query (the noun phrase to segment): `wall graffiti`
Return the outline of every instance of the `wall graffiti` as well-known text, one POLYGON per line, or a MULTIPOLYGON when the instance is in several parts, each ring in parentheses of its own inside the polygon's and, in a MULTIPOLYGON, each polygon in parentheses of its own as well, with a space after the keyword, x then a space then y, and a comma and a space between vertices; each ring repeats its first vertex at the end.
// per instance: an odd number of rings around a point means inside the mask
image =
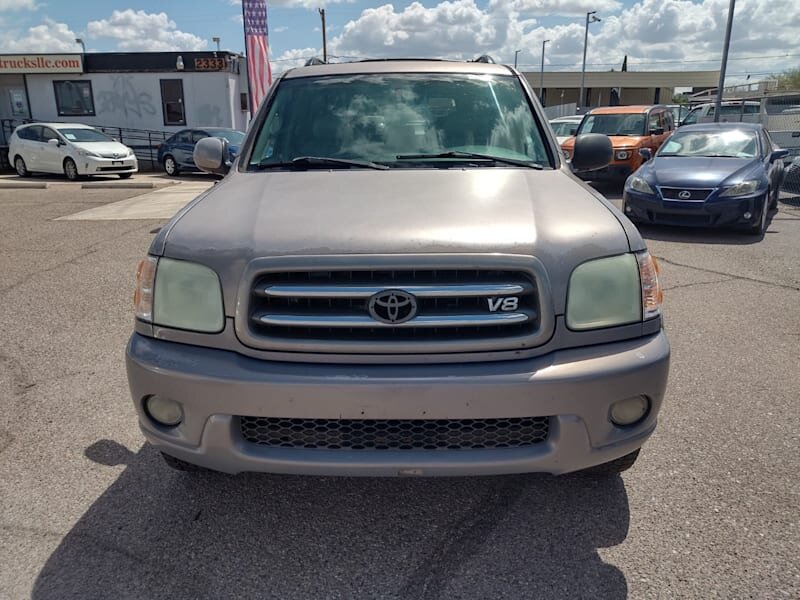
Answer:
POLYGON ((150 93, 137 91, 134 77, 130 75, 117 75, 112 77, 112 89, 100 91, 97 95, 98 103, 97 113, 122 113, 126 118, 133 115, 141 118, 144 115, 156 115, 156 110, 150 93))

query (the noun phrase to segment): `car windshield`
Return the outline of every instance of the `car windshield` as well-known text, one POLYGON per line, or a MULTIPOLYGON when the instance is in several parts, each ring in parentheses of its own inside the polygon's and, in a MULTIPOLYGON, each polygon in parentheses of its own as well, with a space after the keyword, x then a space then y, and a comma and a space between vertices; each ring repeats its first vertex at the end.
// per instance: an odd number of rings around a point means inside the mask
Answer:
POLYGON ((214 137, 219 137, 223 138, 227 140, 229 144, 236 146, 241 145, 245 135, 244 133, 236 130, 212 130, 208 133, 214 137))
POLYGON ((758 155, 758 145, 755 133, 750 131, 735 129, 720 131, 679 131, 672 135, 662 146, 657 155, 661 157, 677 156, 682 157, 722 157, 753 158, 758 155))
MULTIPOLYGON (((251 168, 275 168, 292 164, 309 167, 320 162, 290 162, 305 157, 339 159, 339 168, 357 168, 368 163, 392 168, 415 167, 433 168, 469 164, 480 166, 507 167, 538 163, 550 164, 541 133, 520 83, 513 76, 426 73, 422 74, 367 74, 289 79, 281 82, 256 138, 249 162, 251 168), (347 166, 345 160, 362 162, 347 166)), ((330 160, 326 168, 335 167, 330 160)))
POLYGON ((578 127, 579 123, 566 121, 560 122, 550 122, 556 136, 568 136, 572 135, 570 132, 578 127))
POLYGON ((587 116, 582 123, 578 134, 597 133, 608 135, 633 136, 638 136, 645 135, 645 115, 640 113, 635 114, 600 114, 587 116))
POLYGON ((69 129, 59 129, 58 132, 66 139, 71 142, 79 142, 83 143, 90 142, 110 142, 114 139, 98 130, 89 128, 71 128, 69 129))

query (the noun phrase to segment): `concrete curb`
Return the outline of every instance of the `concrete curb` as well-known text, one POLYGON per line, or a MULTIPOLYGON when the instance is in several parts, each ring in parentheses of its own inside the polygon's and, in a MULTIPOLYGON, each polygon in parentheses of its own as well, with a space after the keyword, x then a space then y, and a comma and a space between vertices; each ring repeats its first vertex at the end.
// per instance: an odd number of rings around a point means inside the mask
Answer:
POLYGON ((10 182, 0 181, 0 189, 47 189, 49 186, 49 182, 10 182))
POLYGON ((123 183, 119 182, 86 182, 81 184, 81 189, 154 189, 157 187, 155 183, 151 182, 127 182, 123 183))

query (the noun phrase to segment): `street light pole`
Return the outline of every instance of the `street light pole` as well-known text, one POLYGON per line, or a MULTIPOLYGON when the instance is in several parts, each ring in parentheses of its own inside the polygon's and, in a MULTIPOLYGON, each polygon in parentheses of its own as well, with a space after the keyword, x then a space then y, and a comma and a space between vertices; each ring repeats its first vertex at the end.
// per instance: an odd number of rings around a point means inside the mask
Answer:
POLYGON ((732 29, 734 10, 735 0, 730 0, 725 38, 721 63, 720 74, 715 106, 714 118, 714 122, 719 122, 726 72, 729 48, 732 29))
POLYGON ((540 70, 540 101, 544 107, 543 83, 544 64, 545 58, 545 45, 551 40, 544 40, 542 43, 541 72, 540 70))
POLYGON ((85 44, 82 38, 76 38, 74 42, 80 45, 82 49, 82 53, 85 54, 86 52, 85 48, 85 44))
POLYGON ((519 54, 521 50, 515 50, 514 65, 515 70, 517 67, 518 54, 519 54))
POLYGON ((591 11, 586 13, 585 35, 584 44, 580 91, 577 104, 579 110, 582 106, 584 101, 585 75, 586 58, 588 41, 588 29, 589 23, 602 21, 596 15, 596 11, 591 11))
POLYGON ((219 53, 220 49, 220 44, 221 40, 220 37, 216 36, 212 37, 212 43, 213 41, 216 45, 217 50, 219 53))

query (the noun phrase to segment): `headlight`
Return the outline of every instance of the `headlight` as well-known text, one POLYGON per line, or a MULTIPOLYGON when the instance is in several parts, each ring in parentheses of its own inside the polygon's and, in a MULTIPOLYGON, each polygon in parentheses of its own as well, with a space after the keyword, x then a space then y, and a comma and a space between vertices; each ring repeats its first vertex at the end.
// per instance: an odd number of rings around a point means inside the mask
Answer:
POLYGON ((759 185, 759 180, 747 180, 730 187, 720 194, 720 197, 727 197, 745 195, 754 193, 757 189, 759 185))
POLYGON ((626 160, 631 156, 631 152, 628 150, 619 150, 615 151, 615 159, 618 160, 626 160))
POLYGON ((579 265, 573 272, 570 278, 566 314, 567 327, 574 330, 587 330, 622 325, 637 322, 660 315, 661 295, 655 263, 647 251, 635 254, 627 254, 594 260, 579 265))
POLYGON ((135 153, 133 149, 131 148, 127 148, 127 152, 126 157, 135 157, 135 153))
POLYGON ((224 317, 221 286, 217 275, 211 268, 195 263, 165 258, 149 257, 140 263, 137 273, 137 288, 134 300, 137 317, 144 321, 163 326, 202 332, 214 333, 223 330, 224 317))
POLYGON ((637 176, 633 176, 628 180, 627 185, 630 189, 640 192, 645 194, 654 195, 654 192, 651 186, 642 178, 637 176))
POLYGON ((81 149, 78 151, 81 156, 85 156, 99 158, 101 157, 97 154, 87 150, 81 149))

